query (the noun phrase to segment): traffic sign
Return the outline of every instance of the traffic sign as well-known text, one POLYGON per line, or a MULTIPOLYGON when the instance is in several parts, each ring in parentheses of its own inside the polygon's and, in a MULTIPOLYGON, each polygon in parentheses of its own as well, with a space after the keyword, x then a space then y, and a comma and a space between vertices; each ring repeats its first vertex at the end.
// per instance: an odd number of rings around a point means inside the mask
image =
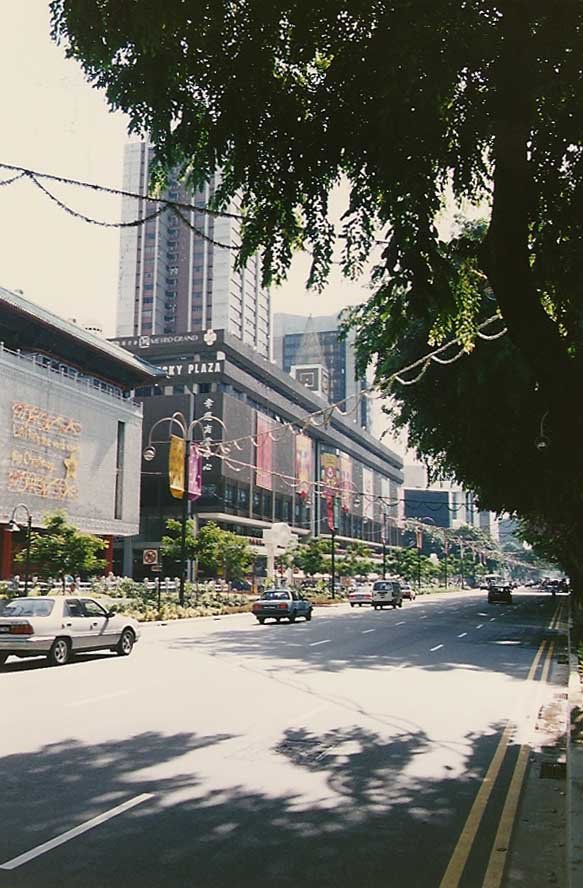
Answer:
POLYGON ((158 549, 143 549, 143 564, 152 566, 158 564, 158 549))

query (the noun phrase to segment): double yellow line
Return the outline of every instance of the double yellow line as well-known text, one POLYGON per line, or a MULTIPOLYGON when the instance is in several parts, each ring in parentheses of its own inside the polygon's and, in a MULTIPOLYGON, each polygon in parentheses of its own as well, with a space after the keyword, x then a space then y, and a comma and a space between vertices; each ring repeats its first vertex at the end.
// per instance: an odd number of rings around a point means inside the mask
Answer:
MULTIPOLYGON (((508 724, 503 733, 493 758, 478 792, 445 873, 440 884, 440 888, 456 888, 459 884, 474 843, 486 807, 502 765, 511 736, 514 730, 514 725, 508 724)), ((482 886, 482 888, 500 888, 509 850, 511 836, 527 765, 530 748, 524 744, 520 750, 508 791, 482 886)), ((541 684, 547 681, 552 661, 555 643, 553 639, 547 646, 547 640, 543 640, 540 644, 532 663, 526 680, 532 682, 546 649, 546 658, 540 678, 541 684)), ((555 628, 559 620, 560 604, 556 610, 547 628, 555 628)))

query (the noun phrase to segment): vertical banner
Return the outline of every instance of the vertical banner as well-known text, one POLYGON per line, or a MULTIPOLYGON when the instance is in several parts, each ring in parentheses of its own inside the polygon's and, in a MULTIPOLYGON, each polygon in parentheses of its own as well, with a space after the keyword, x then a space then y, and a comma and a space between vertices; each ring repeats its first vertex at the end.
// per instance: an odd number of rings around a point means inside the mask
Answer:
POLYGON ((296 492, 303 497, 309 497, 310 489, 312 478, 312 441, 307 435, 301 434, 295 435, 295 471, 297 482, 296 492))
POLYGON ((363 467, 363 517, 367 519, 372 520, 374 516, 374 498, 373 473, 370 469, 363 467))
POLYGON ((170 492, 173 497, 181 499, 184 494, 184 475, 185 453, 185 440, 177 436, 171 435, 170 442, 168 468, 168 473, 170 492))
POLYGON ((323 497, 333 497, 339 495, 340 491, 338 458, 335 454, 325 453, 321 453, 320 474, 321 485, 320 492, 323 497))
POLYGON ((273 424, 270 419, 257 411, 256 418, 256 436, 257 440, 256 455, 256 486, 269 490, 273 490, 272 471, 273 441, 271 435, 273 424))
POLYGON ((348 455, 344 453, 340 455, 340 475, 341 497, 341 505, 344 512, 350 512, 351 508, 354 486, 352 482, 352 463, 351 459, 348 455))
POLYGON ((189 457, 188 488, 188 498, 192 501, 197 500, 202 495, 202 456, 196 444, 191 444, 190 448, 189 457))

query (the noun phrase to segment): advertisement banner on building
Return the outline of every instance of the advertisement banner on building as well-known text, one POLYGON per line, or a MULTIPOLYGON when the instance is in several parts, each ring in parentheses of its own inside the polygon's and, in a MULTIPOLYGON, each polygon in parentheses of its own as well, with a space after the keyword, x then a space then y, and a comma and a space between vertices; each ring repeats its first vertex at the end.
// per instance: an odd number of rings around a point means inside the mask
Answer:
POLYGON ((270 419, 261 413, 257 413, 256 428, 256 437, 257 441, 256 454, 256 486, 269 490, 273 489, 272 467, 273 451, 273 441, 271 435, 274 425, 270 419))
POLYGON ((170 491, 172 496, 176 498, 182 498, 184 494, 184 481, 185 443, 184 439, 177 436, 171 435, 170 442, 168 468, 168 474, 170 491))
POLYGON ((188 490, 188 498, 192 501, 197 500, 202 495, 202 472, 203 462, 201 453, 196 445, 192 444, 190 448, 189 457, 188 490))
POLYGON ((352 480, 352 459, 346 454, 341 454, 340 459, 340 475, 341 497, 341 505, 344 512, 349 512, 351 509, 354 487, 352 480))
POLYGON ((339 469, 338 458, 335 454, 327 453, 322 453, 320 463, 320 475, 321 485, 320 492, 323 497, 333 497, 339 495, 340 489, 339 469))
POLYGON ((374 516, 374 498, 373 475, 372 470, 363 467, 363 517, 367 519, 372 520, 374 516))
POLYGON ((297 494, 303 497, 308 497, 310 493, 310 489, 312 478, 312 441, 307 435, 299 434, 295 438, 295 471, 297 482, 297 494))

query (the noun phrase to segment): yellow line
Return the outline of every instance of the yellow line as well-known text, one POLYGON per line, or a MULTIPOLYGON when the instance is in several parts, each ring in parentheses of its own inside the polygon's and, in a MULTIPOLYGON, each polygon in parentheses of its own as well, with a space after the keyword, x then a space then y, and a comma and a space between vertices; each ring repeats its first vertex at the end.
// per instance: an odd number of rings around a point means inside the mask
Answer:
MULTIPOLYGON (((500 820, 485 876, 482 888, 500 888, 508 855, 510 842, 527 766, 530 747, 526 745, 521 747, 500 820)), ((555 643, 553 640, 548 650, 540 681, 542 685, 547 682, 554 652, 555 643)))
MULTIPOLYGON (((504 730, 493 758, 475 799, 461 834, 459 838, 445 873, 440 884, 440 888, 454 888, 458 885, 474 842, 483 815, 501 766, 514 726, 510 724, 504 730)), ((547 641, 543 640, 540 644, 529 671, 527 681, 532 679, 535 674, 547 641)))

